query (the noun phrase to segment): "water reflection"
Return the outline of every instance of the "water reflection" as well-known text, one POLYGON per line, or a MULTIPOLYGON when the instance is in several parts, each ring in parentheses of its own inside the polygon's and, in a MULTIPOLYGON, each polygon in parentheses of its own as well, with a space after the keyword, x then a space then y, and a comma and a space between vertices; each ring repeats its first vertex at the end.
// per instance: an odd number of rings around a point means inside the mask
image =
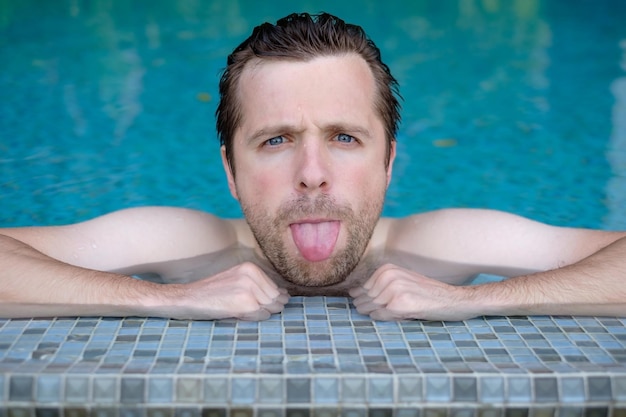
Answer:
MULTIPOLYGON (((607 158, 611 165, 614 174, 607 184, 607 205, 609 210, 605 222, 606 229, 626 229, 626 75, 616 79, 611 85, 611 91, 614 97, 615 101, 612 111, 612 131, 610 143, 608 147, 607 158)), ((620 65, 621 69, 626 72, 626 38, 619 43, 622 55, 620 65)))

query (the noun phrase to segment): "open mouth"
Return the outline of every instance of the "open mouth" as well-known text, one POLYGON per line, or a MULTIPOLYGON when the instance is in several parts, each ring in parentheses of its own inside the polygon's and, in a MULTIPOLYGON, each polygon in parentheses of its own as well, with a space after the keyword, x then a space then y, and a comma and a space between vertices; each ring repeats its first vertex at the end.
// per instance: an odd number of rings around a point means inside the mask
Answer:
POLYGON ((341 223, 337 220, 306 220, 290 224, 290 228, 293 240, 298 250, 304 259, 313 262, 323 261, 329 258, 333 253, 339 234, 341 223))

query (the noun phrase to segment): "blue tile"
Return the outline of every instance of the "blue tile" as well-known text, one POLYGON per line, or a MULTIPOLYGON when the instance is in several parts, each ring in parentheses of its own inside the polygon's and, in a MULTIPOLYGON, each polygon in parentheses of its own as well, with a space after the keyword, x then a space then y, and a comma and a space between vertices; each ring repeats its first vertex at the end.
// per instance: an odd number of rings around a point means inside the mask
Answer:
POLYGON ((423 399, 423 380, 421 376, 410 375, 412 376, 402 376, 398 377, 398 402, 421 402, 423 399))
POLYGON ((339 385, 338 378, 328 377, 320 377, 314 379, 313 388, 313 401, 317 404, 321 404, 328 403, 335 404, 339 402, 339 385))
POLYGON ((257 380, 253 378, 235 378, 231 380, 231 399, 234 404, 251 404, 255 403, 256 399, 256 384, 257 380))
POLYGON ((342 402, 349 403, 360 403, 366 401, 366 383, 364 378, 354 377, 343 377, 341 381, 341 396, 342 402))
POLYGON ((204 384, 205 394, 204 398, 206 403, 215 403, 220 404, 226 402, 230 397, 230 389, 229 379, 222 377, 211 377, 205 379, 204 384))
POLYGON ((613 397, 615 401, 619 401, 623 402, 626 401, 626 375, 617 375, 613 377, 612 387, 613 397))
POLYGON ((516 403, 527 403, 533 401, 531 393, 531 385, 529 377, 509 377, 507 380, 507 397, 509 402, 516 403))
POLYGON ((559 394, 556 377, 539 377, 534 379, 534 401, 541 403, 548 403, 557 402, 559 399, 559 394))
POLYGON ((565 376, 560 379, 560 401, 567 403, 584 403, 587 399, 585 393, 585 386, 584 379, 581 377, 568 376, 570 377, 565 376))
POLYGON ((425 385, 426 391, 425 400, 427 401, 439 403, 442 402, 447 402, 451 401, 451 386, 449 377, 445 376, 426 375, 425 380, 425 385))
POLYGON ((59 375, 40 375, 37 377, 36 398, 36 402, 46 403, 50 403, 59 402, 62 400, 61 395, 61 385, 62 387, 61 378, 59 375))
POLYGON ((93 396, 94 402, 99 403, 114 403, 119 401, 118 395, 117 385, 119 379, 116 377, 100 376, 93 379, 93 396))
POLYGON ((267 403, 276 404, 280 404, 285 402, 285 379, 281 377, 264 377, 258 381, 259 386, 258 389, 259 393, 257 402, 267 404, 267 403))
POLYGON ((375 404, 388 404, 394 402, 394 393, 393 380, 391 376, 373 376, 369 379, 368 390, 368 402, 375 404))
POLYGON ((479 379, 479 385, 480 387, 479 392, 480 394, 479 401, 483 403, 504 403, 505 399, 504 385, 504 381, 502 377, 498 376, 489 376, 487 377, 483 377, 479 379))

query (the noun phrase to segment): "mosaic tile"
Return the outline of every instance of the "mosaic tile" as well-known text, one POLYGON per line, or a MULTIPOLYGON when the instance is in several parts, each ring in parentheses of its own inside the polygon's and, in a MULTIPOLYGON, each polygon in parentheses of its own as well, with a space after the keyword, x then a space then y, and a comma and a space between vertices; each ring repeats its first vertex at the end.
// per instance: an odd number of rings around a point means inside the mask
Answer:
POLYGON ((584 379, 581 377, 565 376, 559 379, 560 387, 560 401, 566 403, 572 402, 573 403, 583 403, 586 401, 585 386, 584 379))
POLYGON ((447 376, 443 376, 427 375, 425 378, 425 399, 426 401, 438 403, 443 402, 447 402, 451 401, 451 389, 450 378, 447 376))
POLYGON ((507 381, 507 398, 508 402, 515 403, 528 403, 532 402, 531 385, 530 379, 526 377, 510 377, 507 381))
POLYGON ((256 400, 256 379, 245 377, 240 378, 233 378, 231 381, 231 394, 232 398, 235 403, 244 404, 253 404, 256 400))
POLYGON ((264 403, 279 404, 284 402, 285 398, 285 382, 284 378, 278 377, 274 377, 270 378, 268 377, 266 378, 259 379, 258 384, 259 384, 258 391, 258 403, 264 403))
MULTIPOLYGON (((444 411, 448 404, 546 404, 542 411, 533 410, 532 416, 541 416, 555 403, 576 405, 590 400, 596 405, 626 400, 626 328, 622 320, 554 318, 479 319, 453 323, 423 322, 374 322, 354 313, 352 307, 328 307, 328 301, 300 302, 296 299, 289 314, 278 315, 265 322, 194 322, 145 319, 121 320, 82 319, 32 322, 7 320, 0 330, 0 392, 5 402, 35 401, 43 406, 55 404, 59 399, 77 407, 87 404, 127 404, 126 413, 133 413, 133 404, 149 404, 152 410, 165 404, 179 404, 185 412, 196 413, 200 408, 188 408, 200 402, 224 412, 226 404, 239 405, 243 414, 251 406, 254 415, 303 411, 314 405, 332 410, 334 404, 370 404, 378 415, 384 415, 399 404, 441 404, 444 411), (1 344, 10 336, 15 344, 1 344)), ((463 417, 473 411, 459 406, 447 411, 447 416, 463 417)), ((363 415, 364 408, 342 408, 344 414, 363 415)), ((410 416, 410 406, 401 411, 410 416)), ((479 417, 493 417, 483 412, 479 417)))
POLYGON ((33 376, 28 376, 12 375, 10 379, 9 390, 9 400, 14 401, 33 401, 33 376))
POLYGON ((45 403, 58 402, 62 401, 61 390, 61 377, 58 375, 44 375, 46 374, 37 376, 36 394, 35 399, 38 402, 45 403))
POLYGON ((322 404, 326 403, 337 404, 339 401, 339 387, 338 378, 326 378, 323 377, 319 378, 315 378, 313 388, 313 402, 317 404, 322 404))
POLYGON ((365 378, 351 377, 346 376, 342 378, 341 383, 341 389, 342 401, 346 403, 358 403, 366 401, 366 382, 365 378))

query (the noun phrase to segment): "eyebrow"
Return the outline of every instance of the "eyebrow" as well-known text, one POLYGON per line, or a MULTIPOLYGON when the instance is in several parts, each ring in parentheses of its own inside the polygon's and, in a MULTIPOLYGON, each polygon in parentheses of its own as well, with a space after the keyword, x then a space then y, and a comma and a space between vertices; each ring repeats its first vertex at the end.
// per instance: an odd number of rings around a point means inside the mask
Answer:
MULTIPOLYGON (((264 127, 256 131, 247 138, 247 142, 252 142, 258 139, 278 136, 286 134, 295 134, 302 133, 304 129, 298 126, 290 124, 283 124, 274 126, 264 127)), ((366 137, 368 138, 372 136, 370 130, 357 125, 342 123, 331 123, 322 127, 321 132, 338 134, 339 133, 355 134, 361 137, 366 137)))

